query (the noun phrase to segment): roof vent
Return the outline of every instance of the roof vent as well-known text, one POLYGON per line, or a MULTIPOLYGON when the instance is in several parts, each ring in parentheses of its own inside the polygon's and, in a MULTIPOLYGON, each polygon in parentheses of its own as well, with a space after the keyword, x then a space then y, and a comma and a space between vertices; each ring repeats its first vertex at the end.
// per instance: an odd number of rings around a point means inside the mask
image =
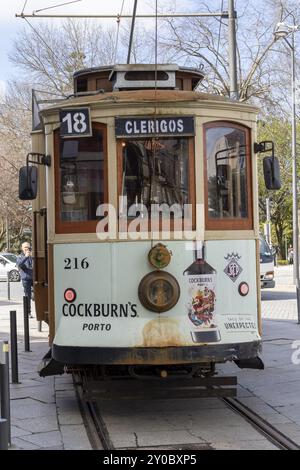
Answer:
POLYGON ((180 68, 176 65, 172 64, 160 65, 156 66, 152 64, 149 65, 143 64, 141 65, 116 65, 113 69, 110 75, 110 79, 113 85, 113 90, 144 89, 152 89, 156 88, 161 89, 176 89, 176 71, 180 68))

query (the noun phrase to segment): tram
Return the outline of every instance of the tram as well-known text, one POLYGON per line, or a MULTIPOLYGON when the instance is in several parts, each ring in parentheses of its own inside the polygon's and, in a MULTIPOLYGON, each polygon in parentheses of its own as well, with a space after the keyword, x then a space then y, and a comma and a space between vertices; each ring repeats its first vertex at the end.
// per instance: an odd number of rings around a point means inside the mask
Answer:
POLYGON ((70 367, 99 366, 99 370, 127 371, 129 375, 170 373, 191 370, 196 375, 213 374, 216 363, 234 361, 240 367, 263 368, 259 355, 261 345, 260 276, 257 171, 257 158, 260 153, 269 152, 264 158, 264 175, 268 189, 278 189, 280 185, 279 167, 272 142, 256 142, 257 107, 195 90, 204 77, 199 70, 170 64, 154 65, 118 65, 81 70, 74 74, 74 94, 35 113, 32 135, 32 151, 20 173, 20 199, 33 201, 34 286, 37 320, 48 322, 50 331, 50 352, 44 359, 40 375, 60 373, 70 367))

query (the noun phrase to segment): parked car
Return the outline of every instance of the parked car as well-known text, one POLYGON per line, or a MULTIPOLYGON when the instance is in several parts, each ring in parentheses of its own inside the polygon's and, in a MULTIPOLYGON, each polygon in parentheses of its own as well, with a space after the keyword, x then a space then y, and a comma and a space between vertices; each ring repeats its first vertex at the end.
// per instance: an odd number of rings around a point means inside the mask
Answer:
POLYGON ((275 288, 274 271, 274 253, 271 249, 264 237, 260 234, 260 270, 261 288, 275 288))
POLYGON ((0 253, 0 281, 6 281, 8 276, 9 276, 9 280, 12 282, 19 282, 21 278, 16 263, 17 259, 17 255, 16 255, 12 253, 0 253))

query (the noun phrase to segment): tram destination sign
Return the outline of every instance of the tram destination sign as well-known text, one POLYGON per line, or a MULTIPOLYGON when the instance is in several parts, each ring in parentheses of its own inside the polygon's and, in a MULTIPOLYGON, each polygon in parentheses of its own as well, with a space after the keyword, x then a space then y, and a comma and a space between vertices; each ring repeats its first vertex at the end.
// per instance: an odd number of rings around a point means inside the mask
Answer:
POLYGON ((82 108, 77 108, 61 109, 59 113, 60 121, 60 136, 65 138, 70 137, 88 137, 92 135, 91 121, 90 112, 89 108, 80 107, 82 108))
POLYGON ((192 136, 195 134, 194 125, 194 118, 191 116, 177 116, 175 117, 150 117, 134 118, 136 117, 118 118, 115 119, 115 130, 116 138, 148 137, 175 136, 192 136))

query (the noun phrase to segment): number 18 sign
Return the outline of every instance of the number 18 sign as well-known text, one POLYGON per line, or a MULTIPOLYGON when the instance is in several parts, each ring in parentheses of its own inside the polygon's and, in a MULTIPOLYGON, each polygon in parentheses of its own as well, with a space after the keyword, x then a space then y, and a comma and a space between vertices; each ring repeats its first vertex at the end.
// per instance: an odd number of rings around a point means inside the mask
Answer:
POLYGON ((60 110, 60 133, 61 137, 86 137, 92 135, 90 112, 90 108, 71 108, 67 109, 60 110))

